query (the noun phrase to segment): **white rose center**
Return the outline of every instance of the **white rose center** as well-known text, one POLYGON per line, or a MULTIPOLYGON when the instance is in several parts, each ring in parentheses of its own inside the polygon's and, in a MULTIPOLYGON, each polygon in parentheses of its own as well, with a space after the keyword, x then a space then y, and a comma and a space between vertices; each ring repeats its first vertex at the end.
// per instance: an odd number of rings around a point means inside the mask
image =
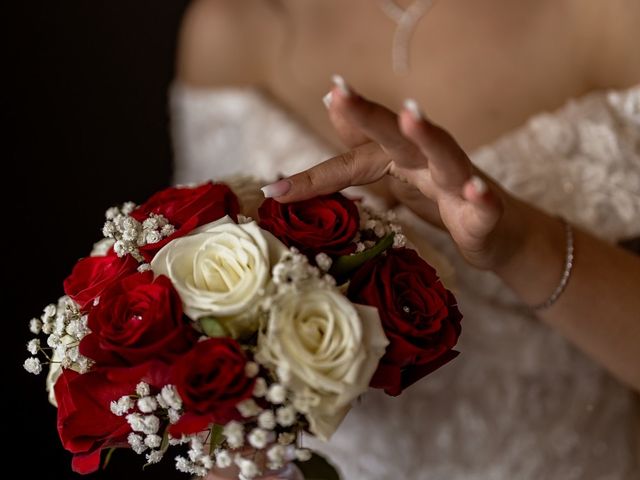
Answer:
POLYGON ((196 253, 193 259, 193 288, 219 293, 227 293, 240 286, 243 281, 249 280, 256 270, 256 266, 259 261, 261 254, 255 245, 244 241, 238 242, 237 238, 227 233, 217 235, 214 242, 205 243, 196 253))
POLYGON ((340 296, 317 295, 317 293, 305 298, 305 302, 297 305, 298 309, 291 312, 291 323, 294 327, 290 335, 285 338, 284 346, 291 355, 295 356, 304 364, 311 364, 320 372, 333 380, 338 380, 343 378, 347 369, 357 362, 358 346, 361 342, 361 325, 353 306, 340 296))

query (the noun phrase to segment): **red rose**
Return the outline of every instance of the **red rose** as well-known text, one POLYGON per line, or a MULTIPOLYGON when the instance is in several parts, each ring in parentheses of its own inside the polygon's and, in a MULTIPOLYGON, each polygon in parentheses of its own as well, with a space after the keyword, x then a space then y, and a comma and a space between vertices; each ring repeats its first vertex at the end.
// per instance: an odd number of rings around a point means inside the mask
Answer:
POLYGON ((188 319, 183 315, 180 297, 167 277, 161 276, 154 280, 151 271, 128 276, 104 291, 97 306, 91 310, 88 316, 88 326, 91 332, 80 341, 80 352, 95 361, 100 366, 113 366, 136 365, 152 359, 169 361, 177 355, 186 352, 197 340, 198 335, 188 319))
POLYGON ((153 383, 150 377, 151 373, 160 374, 160 370, 155 369, 161 365, 148 363, 134 368, 104 369, 97 369, 81 374, 65 368, 57 381, 54 388, 58 409, 57 424, 58 432, 64 447, 73 454, 72 468, 75 473, 87 474, 96 471, 100 464, 100 453, 102 449, 113 447, 127 447, 127 437, 131 429, 125 417, 117 416, 110 411, 110 403, 125 395, 134 394, 137 383, 142 380, 153 383))
POLYGON ((461 332, 461 314, 458 309, 456 300, 452 293, 444 287, 437 276, 436 271, 413 250, 402 248, 391 250, 367 262, 355 273, 349 285, 348 296, 352 301, 377 307, 385 333, 390 342, 371 382, 372 388, 385 388, 385 392, 396 397, 404 389, 457 356, 458 352, 452 350, 461 332))
POLYGON ((175 363, 172 377, 183 402, 184 413, 176 424, 172 425, 170 432, 173 436, 200 432, 213 422, 224 425, 231 420, 240 418, 236 406, 239 402, 252 396, 255 380, 246 376, 245 367, 247 360, 239 344, 231 338, 220 337, 201 341, 175 363))
POLYGON ((111 251, 108 255, 83 258, 76 263, 70 275, 64 282, 64 290, 66 294, 79 304, 83 311, 107 288, 119 280, 136 272, 138 262, 129 255, 120 258, 111 251))
POLYGON ((280 203, 272 199, 266 199, 259 209, 260 226, 274 235, 286 245, 296 247, 303 253, 312 258, 320 252, 333 256, 346 255, 352 253, 355 249, 355 245, 352 241, 359 229, 359 215, 356 203, 339 193, 317 197, 304 201, 286 204, 280 203))
POLYGON ((185 235, 197 227, 214 221, 226 215, 231 216, 235 221, 240 210, 237 197, 227 185, 209 182, 196 187, 174 187, 168 188, 155 194, 131 213, 132 217, 141 222, 148 218, 151 213, 163 215, 176 229, 174 234, 156 243, 146 245, 140 248, 141 253, 147 261, 151 260, 157 251, 174 238, 180 237, 185 235))

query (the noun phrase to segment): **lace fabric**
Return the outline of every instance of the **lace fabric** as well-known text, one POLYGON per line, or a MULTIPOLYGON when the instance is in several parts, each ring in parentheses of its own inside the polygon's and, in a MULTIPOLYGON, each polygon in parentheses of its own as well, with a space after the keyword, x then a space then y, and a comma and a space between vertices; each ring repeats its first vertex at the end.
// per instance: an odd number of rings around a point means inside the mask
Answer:
MULTIPOLYGON (((328 445, 307 438, 305 442, 324 452, 337 464, 345 479, 515 479, 636 479, 634 395, 554 332, 535 320, 495 276, 469 268, 457 255, 448 237, 425 223, 404 208, 398 208, 398 216, 413 232, 413 240, 424 238, 451 261, 456 273, 456 293, 465 316, 459 358, 394 399, 375 391, 363 396, 328 445)), ((610 241, 640 235, 640 86, 624 91, 598 92, 570 102, 556 112, 536 115, 522 127, 471 153, 472 160, 515 194, 610 241)), ((251 90, 195 90, 176 85, 171 93, 176 161, 176 182, 183 183, 250 172, 266 179, 302 170, 335 153, 258 92, 251 90)))

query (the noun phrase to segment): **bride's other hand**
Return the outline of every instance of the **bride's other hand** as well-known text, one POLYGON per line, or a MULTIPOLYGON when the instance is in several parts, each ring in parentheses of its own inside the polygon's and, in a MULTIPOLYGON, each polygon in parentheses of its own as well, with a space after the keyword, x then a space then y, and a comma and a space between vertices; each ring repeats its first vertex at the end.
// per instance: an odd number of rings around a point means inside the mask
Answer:
POLYGON ((518 204, 484 174, 473 167, 466 154, 449 133, 426 118, 415 102, 409 100, 399 115, 360 96, 337 76, 336 85, 325 99, 332 122, 344 143, 352 149, 308 170, 281 181, 272 187, 266 187, 265 193, 282 202, 292 202, 340 190, 349 186, 369 184, 389 175, 396 197, 423 218, 438 226, 446 228, 467 260, 478 268, 492 268, 505 261, 524 234, 521 215, 515 214, 518 204), (499 229, 503 234, 495 235, 499 229))

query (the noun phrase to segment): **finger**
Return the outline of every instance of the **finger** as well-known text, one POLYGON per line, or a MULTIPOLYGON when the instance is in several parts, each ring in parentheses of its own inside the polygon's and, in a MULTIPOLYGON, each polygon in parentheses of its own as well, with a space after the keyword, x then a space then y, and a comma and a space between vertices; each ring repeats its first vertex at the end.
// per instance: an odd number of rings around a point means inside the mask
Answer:
POLYGON ((463 186, 462 191, 463 198, 469 202, 471 206, 465 213, 465 220, 470 230, 482 235, 492 230, 502 215, 502 203, 499 197, 484 179, 474 174, 463 186))
POLYGON ((377 143, 370 142, 325 161, 307 170, 261 188, 266 198, 274 198, 280 202, 286 203, 303 200, 339 191, 352 185, 363 185, 375 182, 381 178, 388 172, 390 159, 377 143))
POLYGON ((429 121, 424 115, 414 100, 406 100, 404 109, 399 116, 400 131, 417 146, 428 162, 432 178, 435 184, 441 188, 451 191, 459 191, 472 175, 473 170, 472 165, 466 154, 451 135, 445 130, 429 121))
POLYGON ((376 142, 383 148, 398 166, 405 168, 424 168, 427 164, 416 146, 403 135, 398 126, 397 115, 387 108, 368 100, 354 91, 339 75, 334 78, 336 86, 331 93, 331 111, 340 116, 342 120, 348 122, 352 129, 356 129, 371 141, 376 142))
MULTIPOLYGON (((323 98, 323 102, 327 109, 329 118, 342 143, 348 148, 352 149, 371 141, 361 130, 344 116, 340 110, 336 108, 332 108, 332 103, 334 95, 338 95, 342 92, 356 95, 350 89, 342 77, 335 75, 331 78, 335 86, 323 98), (338 92, 334 93, 337 88, 338 92)), ((379 181, 367 186, 368 192, 384 200, 390 208, 398 200, 391 196, 390 192, 389 181, 393 179, 387 175, 379 181)))
POLYGON ((370 141, 368 137, 348 120, 343 115, 339 109, 332 108, 334 93, 332 88, 323 98, 323 102, 328 111, 328 115, 331 122, 342 143, 348 148, 354 148, 370 141))

